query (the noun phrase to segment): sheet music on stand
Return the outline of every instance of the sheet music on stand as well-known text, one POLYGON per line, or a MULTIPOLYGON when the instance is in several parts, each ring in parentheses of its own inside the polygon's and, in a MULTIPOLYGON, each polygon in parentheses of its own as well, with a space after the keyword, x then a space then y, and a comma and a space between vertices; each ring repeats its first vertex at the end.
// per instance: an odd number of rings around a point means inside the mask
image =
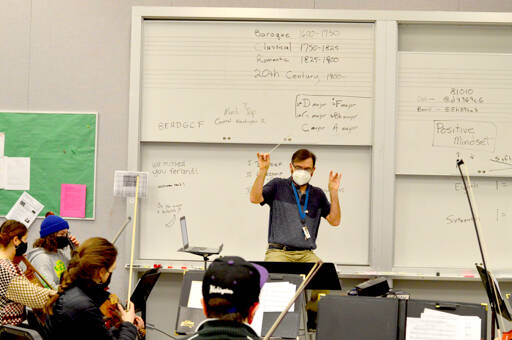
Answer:
POLYGON ((148 181, 149 173, 147 172, 126 171, 116 170, 114 178, 114 196, 119 197, 135 197, 136 183, 136 179, 139 175, 139 190, 138 194, 139 198, 146 198, 148 191, 148 181))
POLYGON ((481 334, 481 319, 477 316, 469 316, 453 314, 426 308, 419 318, 411 317, 407 317, 406 340, 446 340, 450 339, 457 340, 480 340, 481 334))

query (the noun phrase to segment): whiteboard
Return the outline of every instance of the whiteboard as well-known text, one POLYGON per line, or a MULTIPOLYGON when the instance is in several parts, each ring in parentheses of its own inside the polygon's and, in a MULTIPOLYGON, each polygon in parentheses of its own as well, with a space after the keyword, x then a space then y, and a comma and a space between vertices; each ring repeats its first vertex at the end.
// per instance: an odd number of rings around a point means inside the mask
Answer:
MULTIPOLYGON (((395 267, 464 268, 474 268, 474 263, 482 263, 473 223, 462 181, 455 177, 421 176, 398 176, 396 180, 396 201, 394 263, 395 267)), ((508 178, 483 178, 472 178, 472 185, 482 228, 482 238, 487 246, 487 261, 496 269, 510 269, 512 229, 512 179, 508 178)))
MULTIPOLYGON (((272 146, 259 145, 172 143, 142 143, 142 171, 149 171, 148 199, 141 201, 139 257, 143 259, 188 260, 200 260, 198 256, 177 252, 182 245, 179 217, 186 215, 191 246, 202 246, 215 247, 224 242, 223 255, 239 255, 251 260, 263 260, 267 242, 269 207, 252 204, 249 200, 249 193, 257 171, 256 153, 268 151, 272 146)), ((327 191, 328 174, 330 170, 341 171, 343 175, 340 196, 342 218, 341 227, 334 228, 322 219, 317 242, 317 254, 325 261, 347 264, 368 264, 369 242, 371 162, 371 149, 367 147, 341 146, 323 146, 310 149, 318 155, 316 169, 311 183, 327 191)), ((271 156, 271 166, 266 180, 276 177, 288 177, 290 159, 297 146, 280 146, 271 156)))
POLYGON ((275 143, 357 145, 371 145, 374 80, 374 23, 323 23, 207 21, 147 21, 143 23, 141 104, 141 141, 253 143, 275 143))
POLYGON ((399 52, 399 73, 396 167, 396 174, 453 175, 457 175, 456 158, 463 158, 471 175, 499 177, 512 177, 512 113, 512 54, 454 53, 441 53, 399 52))

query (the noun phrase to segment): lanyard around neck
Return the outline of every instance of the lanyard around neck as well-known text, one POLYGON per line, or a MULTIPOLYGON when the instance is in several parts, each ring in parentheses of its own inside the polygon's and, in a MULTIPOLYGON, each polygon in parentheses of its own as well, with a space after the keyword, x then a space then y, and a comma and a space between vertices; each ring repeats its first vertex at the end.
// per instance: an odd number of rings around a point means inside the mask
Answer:
POLYGON ((292 182, 292 187, 296 201, 297 207, 298 207, 299 215, 301 219, 301 222, 304 223, 305 221, 307 206, 308 205, 309 193, 310 186, 308 184, 308 186, 305 193, 306 195, 304 206, 305 207, 301 207, 300 202, 300 201, 297 190, 295 187, 295 186, 292 182))

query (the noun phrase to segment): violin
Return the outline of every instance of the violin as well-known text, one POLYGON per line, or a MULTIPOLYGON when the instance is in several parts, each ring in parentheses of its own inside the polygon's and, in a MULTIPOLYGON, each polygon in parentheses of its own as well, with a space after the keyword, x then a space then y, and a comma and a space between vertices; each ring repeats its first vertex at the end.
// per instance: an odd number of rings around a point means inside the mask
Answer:
MULTIPOLYGON (((119 309, 118 310, 119 298, 115 294, 111 293, 105 302, 100 306, 100 310, 104 317, 105 325, 107 329, 114 327, 118 328, 123 321, 121 317, 119 309)), ((140 338, 145 337, 146 333, 145 327, 138 329, 138 334, 140 338)))
POLYGON ((23 262, 26 267, 26 269, 24 273, 25 277, 32 283, 36 285, 40 286, 44 288, 49 288, 53 290, 55 290, 55 289, 37 270, 28 260, 24 255, 20 256, 15 256, 14 260, 13 261, 14 263, 18 263, 23 262), (43 283, 40 282, 43 281, 43 283))

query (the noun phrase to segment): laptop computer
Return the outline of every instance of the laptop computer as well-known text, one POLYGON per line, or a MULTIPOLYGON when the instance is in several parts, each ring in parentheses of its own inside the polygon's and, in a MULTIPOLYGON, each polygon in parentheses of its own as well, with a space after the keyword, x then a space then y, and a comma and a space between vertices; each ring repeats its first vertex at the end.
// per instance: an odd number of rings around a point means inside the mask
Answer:
POLYGON ((183 244, 183 248, 177 250, 181 252, 186 252, 198 255, 212 255, 219 254, 223 247, 222 243, 218 248, 200 247, 191 247, 189 244, 188 232, 187 227, 185 215, 180 218, 181 231, 183 244))

